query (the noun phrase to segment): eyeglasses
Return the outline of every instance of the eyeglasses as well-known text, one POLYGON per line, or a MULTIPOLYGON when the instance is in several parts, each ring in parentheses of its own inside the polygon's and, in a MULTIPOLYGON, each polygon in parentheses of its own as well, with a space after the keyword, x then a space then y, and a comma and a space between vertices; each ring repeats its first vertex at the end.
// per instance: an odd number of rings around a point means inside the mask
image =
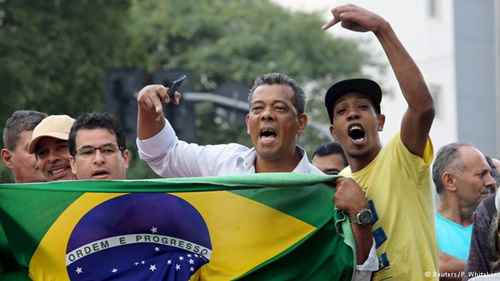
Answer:
POLYGON ((119 150, 117 146, 117 145, 110 143, 109 144, 105 144, 99 147, 89 146, 91 145, 84 146, 78 149, 77 151, 77 155, 81 157, 92 157, 96 155, 96 151, 99 150, 101 154, 105 156, 109 156, 115 153, 119 150))

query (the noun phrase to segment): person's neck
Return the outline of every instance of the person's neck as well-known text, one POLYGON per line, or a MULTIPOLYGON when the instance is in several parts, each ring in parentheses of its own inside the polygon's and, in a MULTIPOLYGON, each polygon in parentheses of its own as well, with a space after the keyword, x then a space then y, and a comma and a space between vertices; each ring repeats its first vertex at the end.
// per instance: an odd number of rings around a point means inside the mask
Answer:
POLYGON ((376 157, 380 151, 382 146, 378 145, 376 149, 374 149, 366 154, 365 155, 357 156, 347 155, 347 160, 352 172, 356 172, 364 168, 372 162, 376 157))
POLYGON ((297 166, 301 159, 301 155, 296 149, 295 152, 288 155, 284 157, 277 159, 264 159, 258 155, 256 156, 255 165, 255 172, 258 173, 284 172, 292 172, 297 166))
POLYGON ((475 208, 471 206, 465 206, 459 202, 459 200, 453 196, 449 196, 443 195, 440 197, 441 201, 440 207, 438 208, 438 212, 444 217, 454 222, 463 226, 469 226, 472 222, 472 215, 475 208))

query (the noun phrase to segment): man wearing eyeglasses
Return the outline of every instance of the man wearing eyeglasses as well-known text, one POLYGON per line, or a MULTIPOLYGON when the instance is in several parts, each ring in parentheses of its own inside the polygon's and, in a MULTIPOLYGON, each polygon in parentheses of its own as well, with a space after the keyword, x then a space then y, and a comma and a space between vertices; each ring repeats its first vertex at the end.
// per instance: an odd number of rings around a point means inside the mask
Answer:
POLYGON ((78 179, 126 179, 126 174, 129 164, 129 152, 126 148, 126 141, 115 120, 108 113, 85 113, 77 118, 70 131, 68 143, 71 156, 71 169, 78 179))

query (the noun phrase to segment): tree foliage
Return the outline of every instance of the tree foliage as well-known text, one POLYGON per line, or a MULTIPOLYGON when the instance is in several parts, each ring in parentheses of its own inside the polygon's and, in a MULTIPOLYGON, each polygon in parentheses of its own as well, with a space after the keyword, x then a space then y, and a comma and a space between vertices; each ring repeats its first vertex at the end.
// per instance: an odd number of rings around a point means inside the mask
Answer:
POLYGON ((35 109, 53 114, 65 113, 75 115, 82 112, 102 109, 103 78, 107 69, 120 64, 120 53, 125 41, 124 17, 128 12, 128 1, 107 1, 103 0, 87 1, 60 1, 56 0, 38 1, 18 1, 6 0, 2 7, 4 16, 0 30, 0 70, 2 98, 1 120, 6 120, 12 111, 19 109, 35 109))
POLYGON ((256 0, 252 1, 236 0, 231 1, 221 0, 202 1, 192 0, 177 1, 173 0, 162 1, 147 0, 134 2, 131 11, 132 20, 135 24, 129 26, 137 47, 147 51, 143 60, 147 69, 153 70, 157 68, 181 68, 198 76, 197 90, 212 90, 221 83, 227 81, 241 81, 248 84, 258 75, 269 72, 284 72, 301 82, 310 82, 342 75, 350 75, 359 73, 363 62, 366 58, 353 41, 333 38, 320 29, 322 19, 316 14, 293 13, 271 3, 267 0, 256 0))
MULTIPOLYGON (((42 1, 12 0, 2 0, 0 4, 0 96, 0 129, 13 111, 23 109, 32 109, 54 114, 67 114, 75 116, 82 112, 102 110, 104 75, 110 67, 123 65, 122 52, 128 37, 125 27, 130 1, 81 0, 74 1, 46 0, 42 1)), ((6 179, 5 169, 0 172, 2 179, 6 179)))

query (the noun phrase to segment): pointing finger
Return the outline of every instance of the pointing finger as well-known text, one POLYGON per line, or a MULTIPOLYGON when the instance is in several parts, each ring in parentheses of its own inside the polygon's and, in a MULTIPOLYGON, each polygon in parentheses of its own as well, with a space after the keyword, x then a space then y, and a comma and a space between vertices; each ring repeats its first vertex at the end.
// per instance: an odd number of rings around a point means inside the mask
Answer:
POLYGON ((325 30, 326 30, 338 23, 339 21, 337 17, 332 17, 334 18, 322 26, 322 29, 325 30))

